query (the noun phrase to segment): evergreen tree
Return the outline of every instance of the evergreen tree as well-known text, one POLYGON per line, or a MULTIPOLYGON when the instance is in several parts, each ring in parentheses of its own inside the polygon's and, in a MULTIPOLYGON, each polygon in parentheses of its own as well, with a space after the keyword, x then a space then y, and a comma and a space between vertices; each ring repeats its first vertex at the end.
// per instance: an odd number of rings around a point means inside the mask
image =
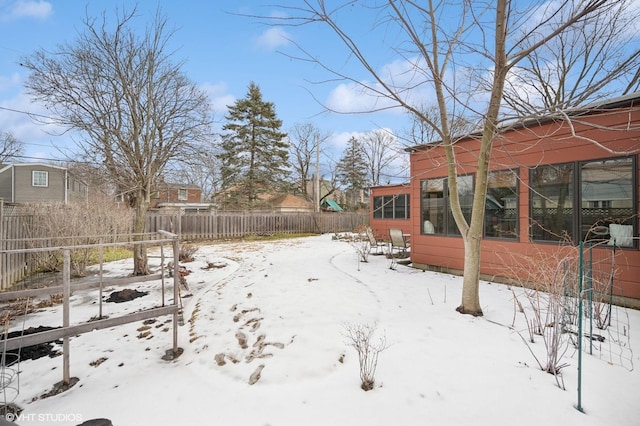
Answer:
POLYGON ((352 137, 349 141, 344 153, 337 166, 337 176, 339 181, 346 190, 347 198, 347 208, 354 208, 356 205, 356 198, 359 191, 364 189, 368 186, 367 177, 368 166, 365 160, 365 153, 361 144, 356 137, 352 137))
POLYGON ((259 192, 276 191, 284 187, 288 172, 288 149, 287 134, 280 130, 282 123, 277 117, 273 103, 263 101, 261 91, 255 83, 251 82, 245 97, 229 107, 229 111, 225 118, 227 122, 223 127, 222 151, 218 156, 221 162, 222 189, 234 188, 233 193, 237 196, 227 198, 227 204, 232 204, 236 207, 255 207, 259 192))

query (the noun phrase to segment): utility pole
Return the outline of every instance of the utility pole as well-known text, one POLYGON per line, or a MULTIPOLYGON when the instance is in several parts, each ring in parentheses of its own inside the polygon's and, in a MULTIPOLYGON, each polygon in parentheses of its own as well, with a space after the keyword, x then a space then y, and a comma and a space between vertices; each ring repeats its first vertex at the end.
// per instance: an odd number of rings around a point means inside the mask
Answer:
POLYGON ((320 210, 320 178, 319 174, 320 170, 319 162, 320 154, 320 138, 317 134, 315 137, 316 145, 316 167, 314 183, 314 205, 315 205, 314 209, 317 214, 320 210))

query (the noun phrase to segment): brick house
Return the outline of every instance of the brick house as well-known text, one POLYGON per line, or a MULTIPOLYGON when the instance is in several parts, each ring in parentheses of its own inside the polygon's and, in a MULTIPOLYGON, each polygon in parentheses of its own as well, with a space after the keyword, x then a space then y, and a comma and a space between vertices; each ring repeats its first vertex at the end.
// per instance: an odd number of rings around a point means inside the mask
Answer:
POLYGON ((202 200, 202 191, 199 186, 190 184, 181 184, 162 182, 156 186, 156 188, 151 197, 151 201, 150 208, 158 210, 171 210, 194 211, 209 210, 211 207, 211 203, 204 203, 202 200))

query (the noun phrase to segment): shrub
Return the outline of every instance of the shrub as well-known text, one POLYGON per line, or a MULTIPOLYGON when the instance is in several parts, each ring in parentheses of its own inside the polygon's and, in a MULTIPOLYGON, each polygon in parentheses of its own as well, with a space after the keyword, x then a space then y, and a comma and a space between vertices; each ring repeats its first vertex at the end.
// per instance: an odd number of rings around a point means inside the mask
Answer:
POLYGON ((358 353, 361 387, 365 391, 372 390, 375 382, 375 375, 379 353, 386 349, 386 339, 384 336, 379 338, 377 344, 371 342, 376 329, 376 325, 356 325, 346 324, 345 327, 349 343, 358 353))

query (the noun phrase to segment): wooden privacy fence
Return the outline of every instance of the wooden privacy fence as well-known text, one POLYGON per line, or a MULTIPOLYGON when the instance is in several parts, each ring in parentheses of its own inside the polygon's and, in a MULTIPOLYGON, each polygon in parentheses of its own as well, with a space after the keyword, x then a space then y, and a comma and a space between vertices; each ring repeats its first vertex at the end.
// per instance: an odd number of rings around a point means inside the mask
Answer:
MULTIPOLYGON (((251 212, 163 213, 149 212, 147 216, 146 232, 155 233, 161 230, 171 230, 183 241, 227 239, 240 237, 280 234, 349 232, 369 223, 369 213, 297 213, 251 212)), ((39 235, 45 231, 36 225, 48 219, 46 215, 22 214, 14 213, 4 214, 3 204, 0 198, 0 291, 13 287, 17 283, 38 272, 40 267, 38 262, 34 261, 34 253, 24 249, 33 248, 36 240, 39 247, 50 247, 73 244, 88 244, 86 240, 76 235, 39 235)), ((118 239, 112 234, 114 241, 118 239)))
POLYGON ((0 289, 5 289, 11 284, 22 280, 29 272, 26 266, 29 262, 30 253, 22 251, 14 251, 25 247, 24 242, 28 237, 28 224, 33 218, 29 216, 5 216, 0 213, 0 251, 3 251, 0 257, 0 289))
POLYGON ((318 233, 348 232, 369 223, 369 213, 292 213, 258 212, 212 212, 210 213, 149 213, 147 217, 147 232, 155 232, 160 229, 169 229, 179 235, 181 240, 211 240, 275 234, 318 233))

